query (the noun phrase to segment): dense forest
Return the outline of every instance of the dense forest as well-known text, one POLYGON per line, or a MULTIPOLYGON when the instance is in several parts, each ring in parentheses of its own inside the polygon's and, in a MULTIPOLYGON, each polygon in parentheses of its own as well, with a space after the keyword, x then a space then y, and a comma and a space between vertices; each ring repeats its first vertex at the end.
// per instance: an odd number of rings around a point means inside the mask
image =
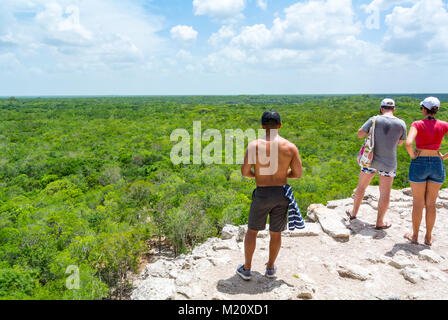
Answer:
MULTIPOLYGON (((241 177, 239 165, 173 165, 169 154, 175 144, 169 138, 174 129, 183 128, 193 134, 193 121, 201 121, 203 130, 212 128, 224 133, 226 129, 259 129, 261 114, 267 110, 277 110, 284 120, 280 134, 297 145, 302 157, 304 168, 303 179, 290 181, 303 214, 311 203, 325 203, 329 200, 349 197, 357 184, 359 169, 356 157, 362 142, 356 135, 357 131, 369 117, 378 113, 381 96, 297 96, 165 97, 0 98, 0 299, 96 299, 124 297, 128 287, 127 274, 137 270, 140 257, 149 252, 150 246, 162 241, 172 247, 176 254, 187 253, 194 245, 219 234, 226 223, 246 224, 254 181, 241 177), (67 289, 68 266, 77 266, 80 278, 79 289, 67 289)), ((406 121, 408 128, 412 122, 421 118, 419 104, 421 96, 396 97, 397 107, 396 115, 406 121)), ((398 153, 398 174, 393 188, 409 187, 407 176, 410 160, 404 148, 400 147, 398 153)), ((448 120, 448 105, 445 99, 438 117, 443 120, 448 120)), ((448 144, 443 144, 442 151, 448 152, 448 144)))

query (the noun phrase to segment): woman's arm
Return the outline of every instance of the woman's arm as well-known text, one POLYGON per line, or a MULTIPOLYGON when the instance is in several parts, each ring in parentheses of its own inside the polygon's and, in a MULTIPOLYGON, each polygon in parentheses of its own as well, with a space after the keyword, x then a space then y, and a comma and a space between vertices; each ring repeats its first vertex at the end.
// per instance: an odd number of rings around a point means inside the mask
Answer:
MULTIPOLYGON (((444 160, 448 159, 448 153, 444 155, 439 151, 439 155, 442 160, 444 160)), ((447 134, 445 134, 444 139, 447 140, 447 136, 448 138, 447 134)))
POLYGON ((411 159, 414 159, 418 157, 419 153, 419 151, 414 151, 413 145, 418 132, 416 128, 412 126, 411 126, 406 142, 406 149, 411 159))

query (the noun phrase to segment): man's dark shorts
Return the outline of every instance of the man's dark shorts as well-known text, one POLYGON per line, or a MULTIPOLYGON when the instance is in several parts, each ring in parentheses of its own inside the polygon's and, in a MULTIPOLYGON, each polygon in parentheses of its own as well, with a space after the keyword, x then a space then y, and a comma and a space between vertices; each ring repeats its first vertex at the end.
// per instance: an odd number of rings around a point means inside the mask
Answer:
POLYGON ((286 230, 287 224, 287 218, 289 205, 289 201, 285 196, 285 192, 283 187, 258 187, 253 191, 252 200, 249 216, 248 228, 254 230, 260 231, 266 229, 267 216, 270 215, 270 231, 275 232, 281 232, 286 230))

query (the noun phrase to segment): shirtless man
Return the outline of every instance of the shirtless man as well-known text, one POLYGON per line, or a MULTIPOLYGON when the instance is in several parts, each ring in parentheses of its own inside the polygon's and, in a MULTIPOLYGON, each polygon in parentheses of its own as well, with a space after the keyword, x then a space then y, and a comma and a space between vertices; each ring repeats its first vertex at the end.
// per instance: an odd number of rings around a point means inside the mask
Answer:
POLYGON ((270 278, 274 277, 277 269, 274 263, 278 255, 281 245, 281 232, 286 229, 288 217, 288 209, 290 202, 285 196, 285 191, 284 187, 287 183, 287 179, 299 179, 302 175, 302 164, 297 146, 277 134, 282 125, 280 115, 274 111, 266 111, 262 117, 262 128, 266 130, 266 136, 262 138, 249 143, 241 170, 244 177, 255 178, 257 187, 252 194, 252 203, 249 215, 248 230, 246 234, 244 245, 245 249, 245 265, 238 265, 237 272, 244 280, 251 280, 251 264, 256 245, 256 241, 258 232, 265 229, 268 213, 270 217, 270 239, 269 258, 265 275, 270 278))

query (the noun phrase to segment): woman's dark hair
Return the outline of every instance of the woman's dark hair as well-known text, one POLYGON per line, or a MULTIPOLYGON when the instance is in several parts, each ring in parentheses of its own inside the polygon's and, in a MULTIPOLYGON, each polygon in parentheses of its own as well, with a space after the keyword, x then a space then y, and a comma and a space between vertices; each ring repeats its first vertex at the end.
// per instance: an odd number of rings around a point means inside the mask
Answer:
POLYGON ((439 108, 436 107, 431 110, 430 110, 426 108, 422 106, 422 108, 425 108, 426 111, 428 115, 436 115, 438 113, 439 109, 439 108))

